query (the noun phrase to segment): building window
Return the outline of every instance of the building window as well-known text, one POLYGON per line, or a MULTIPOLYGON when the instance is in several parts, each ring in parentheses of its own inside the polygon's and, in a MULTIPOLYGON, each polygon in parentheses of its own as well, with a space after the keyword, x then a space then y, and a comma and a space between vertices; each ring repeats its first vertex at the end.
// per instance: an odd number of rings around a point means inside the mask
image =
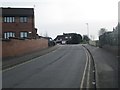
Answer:
POLYGON ((21 38, 25 38, 28 37, 28 32, 20 32, 20 36, 21 38))
POLYGON ((3 20, 3 22, 7 23, 11 23, 15 22, 15 17, 4 17, 3 20))
POLYGON ((27 22, 28 18, 26 17, 20 17, 20 22, 25 23, 27 22))
POLYGON ((68 37, 65 37, 65 39, 68 39, 68 37))
POLYGON ((9 39, 11 37, 15 37, 15 33, 13 32, 5 32, 4 34, 4 38, 7 39, 9 39))

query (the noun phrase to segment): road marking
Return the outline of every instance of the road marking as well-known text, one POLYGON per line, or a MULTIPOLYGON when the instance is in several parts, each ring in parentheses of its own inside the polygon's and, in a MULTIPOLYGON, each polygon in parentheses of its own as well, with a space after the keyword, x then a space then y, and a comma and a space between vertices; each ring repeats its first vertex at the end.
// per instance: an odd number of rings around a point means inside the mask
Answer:
POLYGON ((85 51, 86 55, 86 60, 87 58, 84 71, 81 83, 80 88, 81 90, 83 87, 84 81, 87 68, 89 57, 88 59, 88 55, 85 48, 83 47, 85 51))
POLYGON ((31 62, 35 60, 33 59, 31 59, 31 60, 23 62, 23 63, 13 66, 4 70, 1 71, 4 72, 11 70, 15 68, 23 65, 31 62))
MULTIPOLYGON (((31 59, 29 60, 16 65, 8 68, 4 70, 1 71, 4 72, 5 72, 13 69, 17 67, 19 67, 23 65, 31 62, 37 60, 35 59, 40 57, 35 57, 37 58, 31 59)), ((56 49, 50 52, 55 53, 57 49, 56 49)), ((50 54, 48 53, 44 55, 50 54)), ((61 48, 60 46, 59 48, 61 48)), ((44 56, 43 54, 42 56, 44 56)))

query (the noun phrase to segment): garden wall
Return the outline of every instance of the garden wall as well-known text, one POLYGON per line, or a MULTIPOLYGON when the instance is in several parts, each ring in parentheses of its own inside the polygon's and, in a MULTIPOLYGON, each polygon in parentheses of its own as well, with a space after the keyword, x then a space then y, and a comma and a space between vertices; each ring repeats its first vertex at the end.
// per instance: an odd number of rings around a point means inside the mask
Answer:
POLYGON ((13 56, 11 57, 27 54, 25 53, 30 53, 36 51, 36 50, 40 50, 48 47, 48 40, 43 38, 39 39, 25 39, 23 40, 13 39, 6 41, 2 41, 2 55, 3 59, 5 57, 10 57, 13 56))

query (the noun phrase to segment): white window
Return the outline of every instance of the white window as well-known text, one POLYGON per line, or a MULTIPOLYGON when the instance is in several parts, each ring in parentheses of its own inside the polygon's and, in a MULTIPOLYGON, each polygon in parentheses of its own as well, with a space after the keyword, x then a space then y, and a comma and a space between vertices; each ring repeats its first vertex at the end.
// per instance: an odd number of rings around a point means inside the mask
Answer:
POLYGON ((25 38, 28 37, 28 32, 20 32, 20 36, 21 38, 25 38))
POLYGON ((20 22, 26 23, 28 19, 28 18, 24 16, 25 17, 20 17, 20 22))
POLYGON ((68 37, 65 37, 65 39, 68 39, 68 37))
POLYGON ((13 32, 5 32, 4 34, 4 38, 7 39, 9 39, 9 37, 15 37, 15 33, 13 32))
POLYGON ((3 22, 7 23, 11 23, 15 22, 15 17, 7 17, 9 16, 3 18, 3 22))

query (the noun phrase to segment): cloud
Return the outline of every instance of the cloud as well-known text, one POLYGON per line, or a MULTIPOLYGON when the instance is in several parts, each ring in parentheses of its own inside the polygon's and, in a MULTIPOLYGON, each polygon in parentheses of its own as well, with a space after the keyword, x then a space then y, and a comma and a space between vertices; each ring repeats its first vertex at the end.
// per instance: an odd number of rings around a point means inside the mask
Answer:
POLYGON ((22 7, 26 7, 26 6, 35 8, 35 25, 38 28, 39 32, 38 30, 39 35, 41 32, 43 33, 47 31, 50 36, 55 37, 55 35, 65 32, 78 32, 84 34, 86 34, 86 27, 85 23, 89 23, 90 25, 90 34, 92 34, 96 36, 99 28, 104 27, 108 28, 110 30, 117 25, 118 17, 118 1, 120 0, 28 0, 0 0, 1 3, 2 1, 2 6, 22 7), (34 6, 35 4, 35 7, 34 6), (93 23, 94 22, 96 23, 93 23))

